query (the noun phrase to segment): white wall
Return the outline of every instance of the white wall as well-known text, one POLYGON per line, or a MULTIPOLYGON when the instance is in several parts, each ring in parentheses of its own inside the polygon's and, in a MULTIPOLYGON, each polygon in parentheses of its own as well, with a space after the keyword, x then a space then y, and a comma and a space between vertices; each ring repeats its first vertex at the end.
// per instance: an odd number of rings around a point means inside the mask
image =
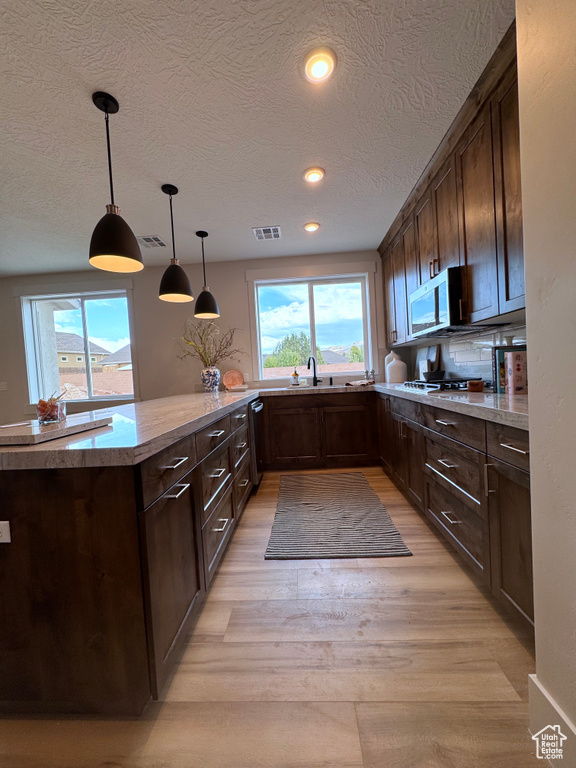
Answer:
MULTIPOLYGON (((115 275, 94 270, 73 273, 38 275, 0 279, 0 382, 7 382, 8 390, 0 393, 0 424, 30 416, 20 305, 20 300, 14 296, 14 289, 23 286, 48 286, 55 292, 65 292, 72 283, 75 290, 80 286, 88 290, 98 284, 99 289, 106 280, 116 281, 121 278, 133 281, 134 350, 135 372, 140 399, 144 400, 201 390, 200 375, 201 364, 191 359, 179 360, 177 339, 183 332, 186 319, 193 314, 193 304, 169 304, 158 299, 158 288, 164 268, 147 268, 137 275, 115 275)), ((376 264, 377 327, 382 345, 385 339, 380 256, 375 251, 310 256, 207 263, 209 285, 219 304, 222 316, 217 322, 224 331, 233 326, 238 329, 234 345, 248 352, 239 365, 231 361, 222 365, 222 370, 237 367, 245 373, 248 380, 252 371, 248 290, 245 274, 247 270, 287 267, 302 267, 372 262, 376 264)), ((186 265, 196 296, 202 287, 201 265, 186 265)))
MULTIPOLYGON (((550 723, 551 719, 576 722, 576 361, 576 3, 572 0, 517 0, 522 180, 527 289, 527 324, 530 382, 529 386, 536 629, 536 676, 531 685, 531 727, 534 732, 550 723)), ((563 767, 576 766, 576 731, 566 731, 569 754, 562 762, 563 767)))

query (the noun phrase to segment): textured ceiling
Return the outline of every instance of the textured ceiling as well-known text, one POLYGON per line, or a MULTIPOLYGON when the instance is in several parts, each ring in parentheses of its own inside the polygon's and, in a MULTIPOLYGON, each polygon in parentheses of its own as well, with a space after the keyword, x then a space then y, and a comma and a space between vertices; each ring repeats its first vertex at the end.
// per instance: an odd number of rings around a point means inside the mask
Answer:
MULTIPOLYGON (((174 200, 177 253, 183 263, 199 260, 199 242, 193 232, 201 228, 211 233, 206 245, 208 259, 221 260, 375 249, 514 17, 513 0, 164 0, 37 0, 4 0, 0 5, 0 275, 85 269, 91 231, 108 203, 104 119, 90 101, 94 90, 107 90, 120 101, 120 112, 110 118, 116 199, 135 234, 169 236, 168 198, 160 192, 161 183, 176 183, 181 192, 174 200), (338 69, 327 84, 310 84, 301 73, 304 53, 318 45, 330 45, 338 55, 338 69), (281 225, 282 240, 257 243, 252 226, 281 225), (303 170, 319 164, 328 172, 323 184, 311 188, 302 181, 303 170), (301 227, 308 220, 319 220, 322 229, 310 236, 301 227)), ((167 263, 168 249, 143 250, 145 264, 167 263)))

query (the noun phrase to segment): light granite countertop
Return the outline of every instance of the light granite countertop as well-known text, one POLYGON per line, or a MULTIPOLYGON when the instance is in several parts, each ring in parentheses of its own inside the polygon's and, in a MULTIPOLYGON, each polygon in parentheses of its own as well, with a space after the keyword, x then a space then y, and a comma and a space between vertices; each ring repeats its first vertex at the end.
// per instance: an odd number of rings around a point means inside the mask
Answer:
POLYGON ((112 423, 108 426, 77 435, 57 439, 36 445, 0 446, 0 470, 90 467, 128 465, 135 465, 166 447, 259 397, 294 396, 317 393, 332 394, 374 391, 436 406, 475 417, 528 430, 528 396, 507 396, 488 393, 448 392, 425 392, 404 390, 398 385, 376 384, 364 387, 336 386, 271 388, 258 390, 248 390, 238 393, 195 394, 175 396, 87 412, 99 416, 112 416, 112 423))

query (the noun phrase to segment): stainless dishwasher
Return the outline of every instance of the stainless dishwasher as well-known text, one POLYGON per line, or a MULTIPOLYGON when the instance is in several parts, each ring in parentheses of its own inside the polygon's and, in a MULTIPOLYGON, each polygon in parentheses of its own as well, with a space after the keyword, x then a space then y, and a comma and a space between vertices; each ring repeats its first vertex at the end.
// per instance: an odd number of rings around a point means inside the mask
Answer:
POLYGON ((263 474, 262 466, 263 464, 263 426, 262 422, 263 418, 263 401, 259 399, 251 402, 249 412, 250 419, 249 420, 251 460, 251 478, 254 488, 258 488, 263 474))

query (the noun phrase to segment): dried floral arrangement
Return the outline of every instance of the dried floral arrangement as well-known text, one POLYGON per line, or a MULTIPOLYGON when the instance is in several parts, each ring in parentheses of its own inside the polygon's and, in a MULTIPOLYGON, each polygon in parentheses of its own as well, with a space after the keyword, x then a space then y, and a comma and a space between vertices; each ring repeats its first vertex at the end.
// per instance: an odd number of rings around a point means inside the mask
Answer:
POLYGON ((234 358, 238 355, 245 354, 243 350, 233 348, 234 336, 237 329, 233 328, 222 334, 215 322, 190 318, 186 322, 185 333, 178 339, 181 350, 180 359, 190 356, 201 361, 205 367, 216 366, 222 361, 226 359, 234 358))

